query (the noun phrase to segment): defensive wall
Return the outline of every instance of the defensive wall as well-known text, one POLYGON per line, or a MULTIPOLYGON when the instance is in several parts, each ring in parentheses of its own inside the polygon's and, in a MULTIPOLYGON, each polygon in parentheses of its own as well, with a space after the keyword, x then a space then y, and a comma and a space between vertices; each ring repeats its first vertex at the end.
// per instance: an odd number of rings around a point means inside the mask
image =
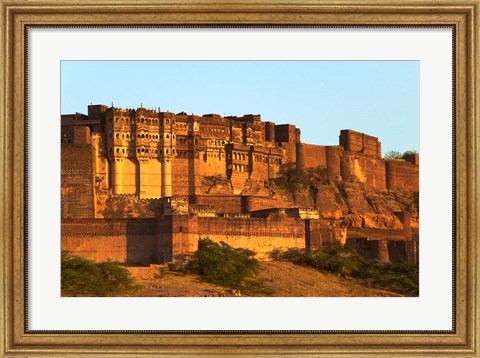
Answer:
POLYGON ((62 251, 68 251, 80 256, 97 261, 107 261, 126 262, 132 264, 142 264, 171 262, 180 255, 189 254, 197 250, 199 238, 208 238, 216 242, 224 242, 233 247, 246 248, 255 251, 259 259, 268 259, 268 253, 276 249, 299 248, 310 248, 315 249, 342 239, 346 234, 345 230, 328 221, 303 219, 286 215, 273 214, 263 217, 253 217, 243 214, 233 214, 220 217, 205 217, 193 215, 167 215, 149 219, 101 219, 79 220, 62 220, 62 251))

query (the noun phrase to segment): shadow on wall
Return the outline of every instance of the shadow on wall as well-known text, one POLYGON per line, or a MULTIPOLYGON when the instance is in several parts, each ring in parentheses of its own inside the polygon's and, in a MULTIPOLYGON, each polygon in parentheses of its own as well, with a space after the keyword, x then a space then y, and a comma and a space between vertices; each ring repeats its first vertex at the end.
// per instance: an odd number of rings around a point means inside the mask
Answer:
POLYGON ((157 227, 156 219, 133 219, 127 221, 125 230, 126 238, 126 263, 134 265, 147 265, 160 263, 161 261, 159 254, 157 227))

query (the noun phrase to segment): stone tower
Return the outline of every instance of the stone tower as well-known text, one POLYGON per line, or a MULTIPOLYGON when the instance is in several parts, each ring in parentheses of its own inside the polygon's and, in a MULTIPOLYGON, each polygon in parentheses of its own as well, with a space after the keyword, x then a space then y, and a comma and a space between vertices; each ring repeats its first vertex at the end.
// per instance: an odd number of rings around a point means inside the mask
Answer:
POLYGON ((159 145, 159 157, 161 164, 161 197, 172 197, 172 161, 176 155, 175 114, 168 112, 160 112, 159 117, 160 124, 159 127, 160 136, 159 145))

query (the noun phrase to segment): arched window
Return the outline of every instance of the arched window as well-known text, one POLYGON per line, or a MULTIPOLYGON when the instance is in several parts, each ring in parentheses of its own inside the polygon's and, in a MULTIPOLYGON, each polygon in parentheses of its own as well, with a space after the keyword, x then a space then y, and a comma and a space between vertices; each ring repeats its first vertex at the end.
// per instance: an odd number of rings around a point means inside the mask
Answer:
POLYGON ((126 134, 126 138, 129 139, 129 134, 126 134))
POLYGON ((115 123, 118 123, 118 118, 115 118, 115 123))
POLYGON ((141 152, 143 153, 145 151, 142 147, 141 152))
POLYGON ((167 139, 171 138, 170 137, 167 133, 166 138, 167 139))
POLYGON ((122 132, 122 139, 126 138, 125 137, 125 136, 122 132))
POLYGON ((166 118, 166 124, 169 124, 170 123, 168 118, 167 120, 166 118))
POLYGON ((243 153, 241 154, 242 160, 245 160, 245 154, 243 153))
POLYGON ((149 149, 146 149, 145 152, 148 153, 149 151, 149 149))
POLYGON ((175 149, 174 150, 173 148, 172 153, 175 154, 175 149))
POLYGON ((116 150, 116 153, 120 153, 118 152, 120 151, 118 147, 116 150))
POLYGON ((140 149, 137 149, 137 153, 140 153, 140 149))
POLYGON ((141 134, 141 138, 145 138, 145 135, 143 134, 141 134))
POLYGON ((122 153, 125 153, 125 149, 122 149, 122 153))
POLYGON ((169 154, 170 153, 168 149, 166 150, 166 154, 169 154))

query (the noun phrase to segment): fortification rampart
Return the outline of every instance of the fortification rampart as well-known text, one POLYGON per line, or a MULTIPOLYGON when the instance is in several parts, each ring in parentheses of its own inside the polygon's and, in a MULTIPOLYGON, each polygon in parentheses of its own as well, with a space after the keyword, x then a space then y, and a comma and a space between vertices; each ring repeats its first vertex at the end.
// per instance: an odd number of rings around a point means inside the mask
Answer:
POLYGON ((419 184, 419 167, 403 160, 386 160, 386 177, 387 187, 392 190, 403 190, 414 191, 418 192, 419 184))
POLYGON ((62 218, 93 218, 95 214, 94 185, 94 165, 91 145, 87 144, 74 145, 66 144, 61 144, 61 193, 62 197, 61 206, 61 212, 62 218))

